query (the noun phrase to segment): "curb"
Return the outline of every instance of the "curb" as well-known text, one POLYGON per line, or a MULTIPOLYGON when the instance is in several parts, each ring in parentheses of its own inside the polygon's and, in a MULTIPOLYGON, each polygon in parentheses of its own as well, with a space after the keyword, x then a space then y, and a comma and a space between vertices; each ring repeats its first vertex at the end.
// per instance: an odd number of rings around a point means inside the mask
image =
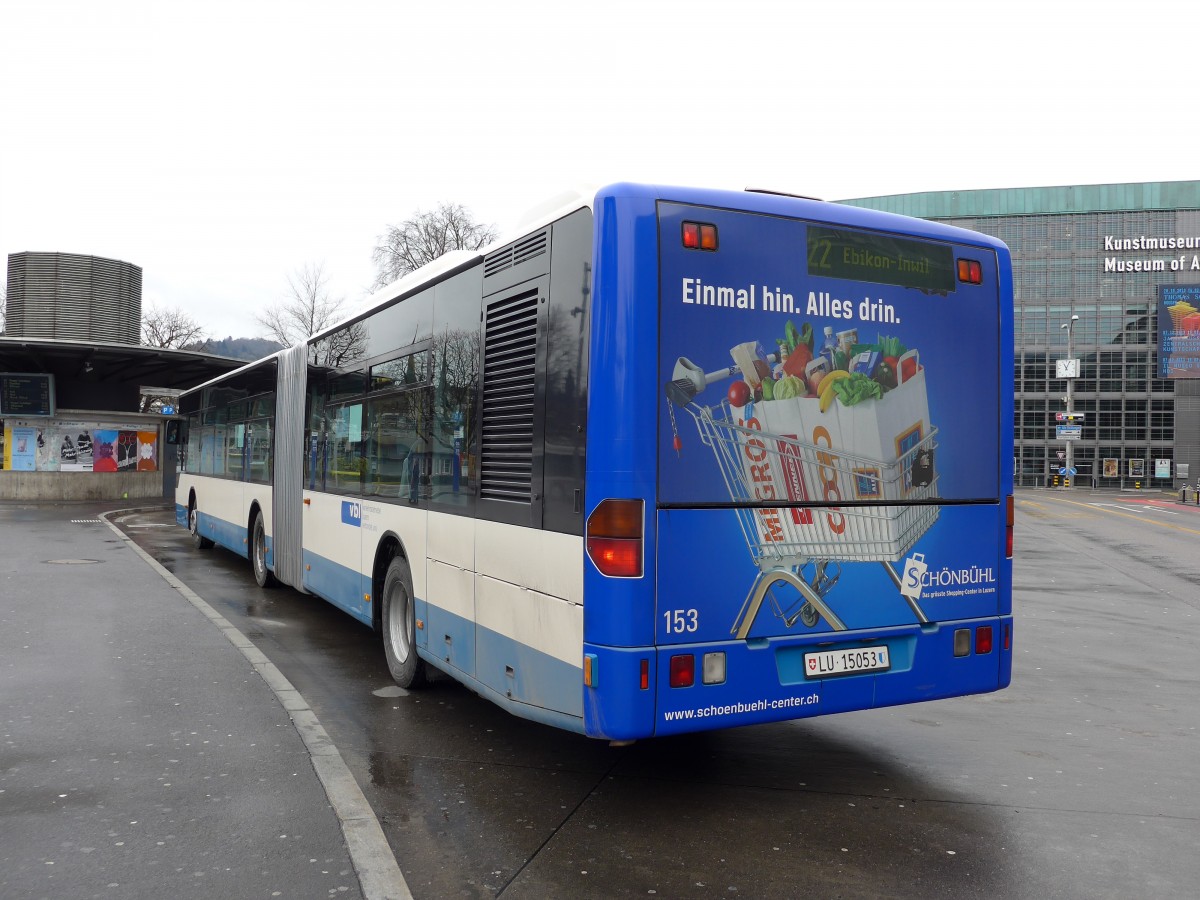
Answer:
POLYGON ((278 669, 242 632, 152 557, 110 520, 110 516, 131 514, 143 511, 145 507, 102 512, 98 517, 173 588, 209 620, 237 648, 263 679, 290 718, 309 754, 313 768, 339 821, 348 850, 366 900, 412 900, 412 895, 375 814, 336 747, 303 697, 278 669))

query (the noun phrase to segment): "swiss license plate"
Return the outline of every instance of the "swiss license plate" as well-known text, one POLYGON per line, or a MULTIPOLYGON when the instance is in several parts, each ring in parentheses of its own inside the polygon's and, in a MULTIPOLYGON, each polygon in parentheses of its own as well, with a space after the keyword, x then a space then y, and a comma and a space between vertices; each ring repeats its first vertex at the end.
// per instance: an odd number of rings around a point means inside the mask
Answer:
POLYGON ((804 656, 805 672, 808 678, 818 678, 867 672, 889 670, 890 660, 887 645, 882 645, 877 647, 845 649, 807 653, 804 656))

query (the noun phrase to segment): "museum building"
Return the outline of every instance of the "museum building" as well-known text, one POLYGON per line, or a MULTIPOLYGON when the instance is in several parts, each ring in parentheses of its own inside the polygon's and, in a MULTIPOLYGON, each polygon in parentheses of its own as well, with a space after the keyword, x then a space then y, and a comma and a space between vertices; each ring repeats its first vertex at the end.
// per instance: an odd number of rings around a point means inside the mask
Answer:
POLYGON ((852 199, 842 203, 940 221, 998 237, 1011 248, 1014 273, 1015 472, 1017 485, 1067 484, 1066 460, 1073 457, 1075 488, 1174 488, 1200 480, 1200 181, 1185 181, 933 192, 852 199))

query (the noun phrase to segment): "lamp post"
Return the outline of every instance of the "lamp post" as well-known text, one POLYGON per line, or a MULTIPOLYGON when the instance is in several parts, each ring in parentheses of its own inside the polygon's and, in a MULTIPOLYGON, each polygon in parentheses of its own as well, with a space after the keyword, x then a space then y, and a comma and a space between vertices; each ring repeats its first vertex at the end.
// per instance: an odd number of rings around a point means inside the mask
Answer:
MULTIPOLYGON (((1067 330, 1067 375, 1066 396, 1065 400, 1068 425, 1075 425, 1072 417, 1073 409, 1073 383, 1076 373, 1074 365, 1073 346, 1073 330, 1075 322, 1079 319, 1079 315, 1073 314, 1068 323, 1064 323, 1059 327, 1067 330)), ((1072 471, 1074 467, 1074 439, 1066 439, 1066 445, 1065 460, 1068 478, 1073 478, 1072 471)))

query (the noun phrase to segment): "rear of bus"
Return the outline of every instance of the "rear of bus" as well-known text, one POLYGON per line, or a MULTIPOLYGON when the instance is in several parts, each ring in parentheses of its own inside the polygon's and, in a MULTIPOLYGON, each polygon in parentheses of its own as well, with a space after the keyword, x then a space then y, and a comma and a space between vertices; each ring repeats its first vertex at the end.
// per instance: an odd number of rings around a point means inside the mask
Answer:
POLYGON ((1009 684, 1012 640, 1011 593, 1012 396, 1011 269, 1007 248, 989 237, 921 220, 776 195, 663 189, 618 185, 597 196, 588 452, 588 558, 585 564, 585 730, 591 735, 622 739, 789 719, 994 691, 1009 684))

